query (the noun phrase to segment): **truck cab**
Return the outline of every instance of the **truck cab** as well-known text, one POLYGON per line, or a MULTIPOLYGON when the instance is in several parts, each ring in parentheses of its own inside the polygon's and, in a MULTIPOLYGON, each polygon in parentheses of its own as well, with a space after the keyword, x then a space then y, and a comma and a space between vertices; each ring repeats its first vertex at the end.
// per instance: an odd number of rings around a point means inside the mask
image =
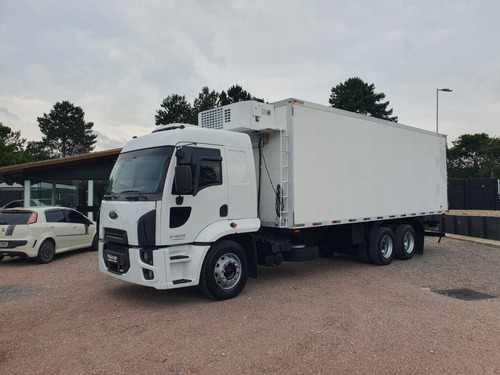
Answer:
POLYGON ((218 299, 230 298, 244 287, 248 273, 247 261, 253 257, 245 254, 242 246, 233 240, 236 234, 255 232, 260 228, 260 221, 257 216, 257 191, 252 146, 249 135, 241 133, 203 129, 189 125, 175 124, 159 128, 150 134, 133 140, 126 145, 116 162, 110 177, 108 191, 102 202, 100 220, 99 265, 101 271, 126 281, 161 289, 168 289, 201 284, 203 291, 210 297, 218 299))

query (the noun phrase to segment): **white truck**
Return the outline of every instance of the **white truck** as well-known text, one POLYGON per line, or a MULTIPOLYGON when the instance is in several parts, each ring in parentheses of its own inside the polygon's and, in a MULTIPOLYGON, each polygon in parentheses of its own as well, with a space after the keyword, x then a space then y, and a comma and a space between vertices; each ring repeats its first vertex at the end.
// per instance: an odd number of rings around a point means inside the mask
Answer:
POLYGON ((129 282, 159 289, 169 289, 199 285, 205 295, 218 301, 237 296, 245 286, 248 276, 256 277, 258 266, 276 266, 285 261, 306 261, 337 252, 356 253, 363 261, 381 265, 389 265, 394 257, 405 260, 424 250, 424 235, 442 236, 441 220, 447 209, 446 137, 440 134, 295 99, 289 99, 270 104, 253 101, 236 103, 199 113, 199 126, 176 124, 157 128, 150 134, 131 140, 123 149, 110 176, 109 190, 102 203, 100 218, 99 267, 102 272, 129 282))

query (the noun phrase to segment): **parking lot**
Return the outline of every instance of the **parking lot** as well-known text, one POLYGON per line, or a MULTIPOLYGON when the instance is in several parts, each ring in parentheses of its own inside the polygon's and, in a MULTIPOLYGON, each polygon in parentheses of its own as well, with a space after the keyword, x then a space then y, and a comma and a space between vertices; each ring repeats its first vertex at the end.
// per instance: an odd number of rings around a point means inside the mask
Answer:
POLYGON ((28 260, 4 259, 0 264, 0 374, 11 374, 301 374, 500 374, 500 247, 445 238, 438 244, 436 239, 427 239, 426 252, 409 261, 394 261, 390 266, 380 267, 362 263, 351 257, 336 256, 305 263, 288 263, 276 268, 259 268, 259 279, 250 279, 241 295, 232 300, 217 302, 206 300, 196 288, 162 291, 132 285, 99 273, 96 252, 80 251, 59 255, 51 264, 39 265, 28 260), (456 289, 470 289, 496 298, 461 300, 437 292, 456 289))

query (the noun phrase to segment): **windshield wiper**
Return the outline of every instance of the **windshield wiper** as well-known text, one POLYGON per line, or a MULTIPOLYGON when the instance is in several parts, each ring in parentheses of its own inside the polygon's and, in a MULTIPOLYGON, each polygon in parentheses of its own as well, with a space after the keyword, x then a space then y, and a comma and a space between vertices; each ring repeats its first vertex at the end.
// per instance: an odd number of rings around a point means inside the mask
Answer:
POLYGON ((125 190, 127 191, 122 191, 121 194, 137 194, 134 196, 126 196, 125 199, 130 200, 139 200, 139 198, 141 198, 145 200, 148 200, 148 197, 136 190, 125 190))
POLYGON ((116 194, 112 192, 108 192, 110 193, 106 193, 103 197, 104 200, 113 200, 111 199, 117 200, 118 198, 117 194, 116 194))

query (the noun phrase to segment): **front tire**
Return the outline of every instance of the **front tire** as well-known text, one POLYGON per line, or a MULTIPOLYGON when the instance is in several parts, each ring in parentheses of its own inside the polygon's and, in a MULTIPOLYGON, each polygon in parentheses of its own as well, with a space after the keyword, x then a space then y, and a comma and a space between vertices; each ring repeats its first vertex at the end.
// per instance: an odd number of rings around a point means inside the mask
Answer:
POLYGON ((393 231, 389 228, 385 227, 377 227, 373 232, 370 239, 369 248, 369 253, 370 259, 373 264, 380 265, 387 265, 391 263, 394 257, 394 235, 393 231))
POLYGON ((246 284, 248 278, 247 259, 245 251, 238 243, 231 241, 223 241, 212 246, 204 260, 201 272, 200 281, 200 288, 203 294, 209 298, 216 300, 224 300, 234 298, 242 291, 246 284))
POLYGON ((37 262, 43 264, 49 263, 53 260, 55 253, 55 244, 50 240, 45 240, 41 245, 38 252, 36 259, 37 262))

